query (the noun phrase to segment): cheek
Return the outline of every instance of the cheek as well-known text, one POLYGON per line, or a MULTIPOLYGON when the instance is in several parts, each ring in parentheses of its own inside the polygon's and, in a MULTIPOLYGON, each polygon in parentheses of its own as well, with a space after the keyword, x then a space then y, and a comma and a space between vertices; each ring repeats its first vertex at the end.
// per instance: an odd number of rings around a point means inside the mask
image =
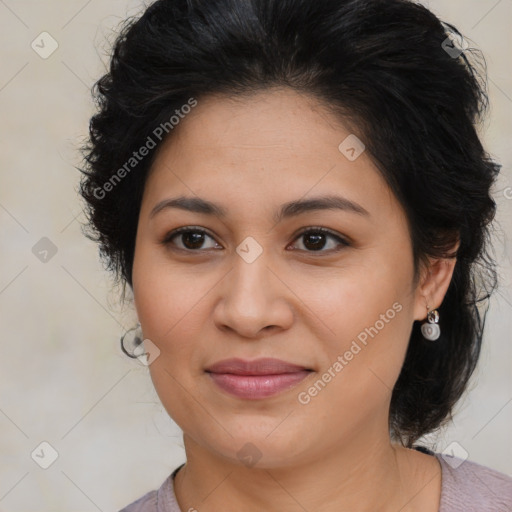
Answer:
POLYGON ((200 278, 194 273, 193 266, 179 268, 161 255, 157 250, 141 246, 135 257, 133 277, 133 286, 134 301, 139 320, 142 326, 144 337, 149 339, 160 349, 160 356, 150 366, 150 371, 155 380, 155 385, 174 388, 171 375, 183 381, 185 373, 201 366, 201 348, 205 342, 204 330, 205 320, 211 316, 208 310, 208 302, 205 298, 216 282, 215 276, 200 278))
MULTIPOLYGON (((412 327, 411 297, 409 287, 410 279, 408 262, 404 261, 399 264, 393 265, 382 259, 368 264, 362 264, 357 268, 351 268, 349 272, 343 273, 319 286, 303 284, 301 293, 307 298, 307 305, 326 328, 321 329, 327 334, 323 341, 325 371, 337 361, 339 355, 344 359, 342 372, 348 377, 348 385, 365 382, 368 387, 384 385, 392 389, 403 363, 412 327)), ((354 390, 355 395, 361 394, 354 390)))
POLYGON ((186 277, 169 263, 169 260, 162 257, 163 252, 159 247, 154 247, 142 237, 137 246, 134 257, 133 274, 133 288, 134 302, 138 317, 142 325, 145 336, 160 339, 165 335, 185 312, 183 311, 190 300, 186 297, 192 287, 186 277))
POLYGON ((381 315, 385 315, 385 319, 395 324, 398 316, 397 309, 403 309, 406 300, 408 277, 396 274, 382 262, 371 261, 367 263, 340 270, 329 271, 329 275, 316 276, 307 276, 303 272, 299 280, 291 275, 287 277, 288 281, 294 278, 293 285, 294 292, 301 299, 310 311, 311 315, 319 321, 319 326, 323 324, 334 340, 341 342, 357 335, 378 322, 378 329, 384 331, 390 331, 386 322, 386 330, 382 328, 384 324, 380 321, 381 315), (397 301, 402 307, 393 306, 397 301))

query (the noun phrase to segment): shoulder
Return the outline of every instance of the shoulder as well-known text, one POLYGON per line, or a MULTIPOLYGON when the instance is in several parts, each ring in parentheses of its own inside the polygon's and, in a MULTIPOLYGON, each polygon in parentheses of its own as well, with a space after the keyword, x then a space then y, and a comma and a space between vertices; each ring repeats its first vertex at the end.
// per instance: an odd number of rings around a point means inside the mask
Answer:
POLYGON ((123 508, 118 512, 157 512, 157 492, 158 491, 154 490, 147 493, 132 503, 123 508))
POLYGON ((486 510, 496 512, 512 510, 512 477, 493 469, 475 462, 445 455, 436 452, 435 455, 441 465, 442 471, 442 487, 440 512, 456 512, 461 511, 468 512, 486 510))
POLYGON ((176 468, 163 482, 159 489, 151 491, 147 493, 132 503, 123 508, 118 512, 181 512, 174 492, 174 478, 176 474, 185 464, 185 463, 176 468))

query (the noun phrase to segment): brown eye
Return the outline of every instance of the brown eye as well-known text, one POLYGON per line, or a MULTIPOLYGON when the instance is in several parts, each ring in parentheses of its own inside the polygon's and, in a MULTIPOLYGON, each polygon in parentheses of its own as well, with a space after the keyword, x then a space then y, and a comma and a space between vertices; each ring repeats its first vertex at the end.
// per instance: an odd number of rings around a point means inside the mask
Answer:
POLYGON ((198 228, 184 227, 185 228, 180 228, 166 235, 166 236, 162 242, 165 246, 171 244, 176 246, 178 249, 194 251, 202 250, 215 247, 204 247, 205 240, 208 239, 214 240, 206 231, 198 228), (175 239, 181 241, 181 246, 174 242, 175 239))
POLYGON ((304 249, 300 248, 300 250, 304 250, 308 252, 330 252, 339 250, 342 248, 350 245, 346 240, 324 228, 311 228, 300 233, 296 239, 304 239, 303 245, 304 249), (336 241, 330 244, 332 246, 327 250, 323 250, 328 244, 329 239, 336 241))

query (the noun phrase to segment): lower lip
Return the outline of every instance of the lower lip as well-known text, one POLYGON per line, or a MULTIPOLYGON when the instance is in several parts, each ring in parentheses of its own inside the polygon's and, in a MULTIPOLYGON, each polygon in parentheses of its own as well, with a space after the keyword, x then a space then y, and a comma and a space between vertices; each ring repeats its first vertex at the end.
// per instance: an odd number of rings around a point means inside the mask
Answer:
POLYGON ((276 375, 243 375, 227 374, 209 373, 215 384, 228 393, 237 397, 247 399, 260 399, 272 396, 295 386, 312 372, 304 370, 296 372, 276 375))

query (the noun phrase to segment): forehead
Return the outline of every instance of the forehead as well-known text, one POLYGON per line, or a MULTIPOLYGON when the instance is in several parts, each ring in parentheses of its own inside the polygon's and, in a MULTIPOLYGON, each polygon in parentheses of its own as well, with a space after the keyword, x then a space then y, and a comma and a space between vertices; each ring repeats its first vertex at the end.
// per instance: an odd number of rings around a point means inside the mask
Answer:
POLYGON ((217 95, 199 99, 196 107, 182 119, 169 138, 161 145, 147 181, 145 195, 150 195, 153 202, 164 199, 171 191, 211 198, 221 195, 225 202, 238 202, 240 207, 268 202, 281 204, 308 195, 324 195, 338 192, 362 205, 366 210, 397 206, 385 181, 365 150, 356 160, 351 160, 339 150, 340 143, 353 136, 349 128, 316 99, 289 89, 275 89, 235 98, 217 95))
POLYGON ((163 145, 165 150, 171 146, 176 150, 181 148, 220 154, 227 151, 231 154, 252 152, 256 156, 263 158, 269 153, 279 153, 286 149, 287 157, 291 151, 298 154, 308 153, 319 147, 321 142, 326 146, 336 144, 336 140, 344 133, 348 134, 347 128, 316 99, 287 88, 277 88, 234 97, 222 95, 213 95, 200 99, 196 107, 182 119, 170 138, 163 145))

